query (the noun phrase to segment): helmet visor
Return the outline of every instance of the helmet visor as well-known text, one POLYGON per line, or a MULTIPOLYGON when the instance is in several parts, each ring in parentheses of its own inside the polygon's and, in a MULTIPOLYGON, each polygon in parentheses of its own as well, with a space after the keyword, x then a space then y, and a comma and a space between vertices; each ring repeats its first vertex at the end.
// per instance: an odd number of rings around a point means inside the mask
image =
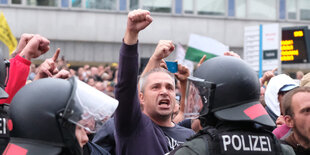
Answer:
POLYGON ((6 87, 9 79, 9 73, 10 65, 10 61, 6 60, 4 60, 5 66, 5 78, 4 87, 6 87))
POLYGON ((74 77, 73 80, 76 86, 72 96, 71 102, 70 102, 65 111, 64 116, 66 118, 71 122, 82 127, 88 131, 94 133, 99 130, 102 125, 109 119, 116 109, 118 105, 118 101, 115 99, 105 94, 94 88, 79 80, 74 77))
POLYGON ((9 73, 10 63, 8 60, 4 60, 5 68, 4 76, 3 77, 5 78, 0 80, 4 80, 3 83, 1 81, 0 86, 0 99, 4 99, 9 97, 7 93, 5 92, 5 88, 8 82, 9 77, 9 73))
POLYGON ((203 79, 198 78, 194 77, 188 77, 185 102, 184 117, 187 118, 193 119, 198 118, 198 117, 200 114, 200 112, 205 104, 207 104, 211 93, 215 88, 216 85, 212 83, 208 82, 203 79))

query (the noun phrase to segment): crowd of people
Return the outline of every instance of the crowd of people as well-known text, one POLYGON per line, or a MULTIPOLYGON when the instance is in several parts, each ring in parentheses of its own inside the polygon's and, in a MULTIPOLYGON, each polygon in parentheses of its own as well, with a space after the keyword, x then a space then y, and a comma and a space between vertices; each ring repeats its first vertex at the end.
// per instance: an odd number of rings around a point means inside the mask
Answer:
MULTIPOLYGON (((0 62, 0 148, 3 154, 90 154, 94 155, 101 154, 107 155, 112 154, 123 155, 128 154, 155 155, 174 154, 178 155, 187 154, 199 155, 206 154, 276 154, 290 155, 310 154, 310 117, 310 73, 303 76, 302 72, 297 74, 298 82, 287 75, 283 74, 276 75, 276 69, 264 73, 263 77, 259 79, 256 73, 235 52, 225 52, 224 55, 206 60, 204 55, 192 75, 186 67, 180 64, 176 73, 168 72, 164 59, 174 51, 175 47, 171 40, 160 40, 141 75, 138 75, 138 62, 139 54, 138 47, 139 33, 150 25, 153 21, 149 11, 140 9, 129 12, 126 29, 119 55, 119 62, 106 65, 93 66, 85 65, 75 70, 71 69, 63 57, 59 59, 60 49, 56 50, 55 54, 38 66, 31 64, 31 60, 49 51, 49 40, 39 35, 29 34, 22 35, 17 48, 10 60, 0 62)), ((1 51, 0 58, 4 60, 1 51)))
MULTIPOLYGON (((55 61, 55 65, 57 68, 57 70, 63 70, 61 69, 68 71, 68 76, 70 77, 74 76, 78 77, 79 80, 83 81, 93 87, 94 87, 99 90, 112 97, 114 97, 114 88, 117 81, 117 75, 118 65, 117 63, 113 63, 104 65, 95 66, 91 66, 87 64, 82 67, 79 67, 76 69, 71 68, 69 63, 66 61, 64 57, 60 57, 62 58, 55 61)), ((32 63, 30 67, 30 74, 28 75, 27 82, 31 82, 35 80, 35 76, 43 67, 43 65, 36 66, 36 65, 32 63)))

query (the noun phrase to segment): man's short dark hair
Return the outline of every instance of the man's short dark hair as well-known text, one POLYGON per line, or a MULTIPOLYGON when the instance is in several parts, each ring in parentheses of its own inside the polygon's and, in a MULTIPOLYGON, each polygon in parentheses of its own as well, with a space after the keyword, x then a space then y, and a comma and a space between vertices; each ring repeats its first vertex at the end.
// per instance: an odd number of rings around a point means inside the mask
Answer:
POLYGON ((144 90, 145 84, 149 75, 152 73, 157 72, 161 72, 166 73, 174 79, 174 74, 171 73, 167 70, 163 68, 159 67, 157 68, 155 68, 146 73, 142 76, 139 78, 139 84, 140 90, 143 94, 144 90))
POLYGON ((283 103, 284 115, 288 115, 292 117, 294 116, 294 115, 292 107, 292 99, 294 95, 301 92, 305 92, 310 93, 310 87, 300 87, 295 89, 291 91, 290 91, 284 95, 283 99, 283 103))

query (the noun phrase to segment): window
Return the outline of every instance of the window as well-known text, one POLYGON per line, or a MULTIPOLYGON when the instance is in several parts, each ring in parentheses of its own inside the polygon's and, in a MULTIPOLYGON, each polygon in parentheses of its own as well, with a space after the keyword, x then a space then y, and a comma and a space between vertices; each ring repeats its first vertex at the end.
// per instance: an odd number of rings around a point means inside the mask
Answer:
POLYGON ((130 0, 130 10, 138 9, 139 7, 139 2, 138 4, 139 0, 130 0))
POLYGON ((239 18, 246 18, 246 0, 235 0, 235 4, 236 8, 235 11, 236 9, 235 13, 235 16, 239 18))
POLYGON ((21 4, 21 0, 12 0, 12 4, 21 4))
POLYGON ((226 13, 226 9, 225 0, 197 0, 196 3, 197 13, 203 15, 209 15, 224 16, 226 13))
POLYGON ((296 0, 286 0, 287 15, 288 19, 297 19, 297 16, 296 11, 297 13, 296 9, 297 11, 296 4, 296 0))
POLYGON ((183 0, 175 0, 175 13, 178 14, 182 14, 182 6, 183 0))
POLYGON ((141 0, 142 2, 142 8, 148 10, 152 12, 159 12, 170 13, 171 11, 172 1, 170 0, 141 0))
POLYGON ((116 0, 87 0, 86 3, 86 8, 104 9, 105 10, 116 10, 116 0))
POLYGON ((0 0, 0 4, 8 4, 8 0, 0 0))
POLYGON ((310 20, 310 1, 308 0, 299 0, 298 3, 300 14, 300 20, 310 20))
POLYGON ((248 5, 248 13, 247 17, 249 18, 258 19, 276 19, 276 0, 249 0, 251 1, 247 1, 248 5))
POLYGON ((183 0, 183 6, 185 15, 186 14, 193 14, 194 12, 194 7, 193 0, 183 0))
POLYGON ((27 0, 27 5, 36 6, 49 6, 56 7, 57 5, 57 1, 53 0, 27 0))
POLYGON ((235 16, 235 0, 228 0, 228 16, 232 16, 231 17, 235 16))
POLYGON ((286 19, 286 1, 284 0, 279 0, 279 19, 283 19, 281 20, 286 19))
POLYGON ((82 4, 81 6, 81 0, 72 0, 72 7, 75 8, 81 8, 82 4))
POLYGON ((127 9, 127 0, 119 0, 119 10, 124 11, 128 10, 127 9))
POLYGON ((61 0, 61 7, 67 8, 68 6, 69 8, 69 0, 61 0))

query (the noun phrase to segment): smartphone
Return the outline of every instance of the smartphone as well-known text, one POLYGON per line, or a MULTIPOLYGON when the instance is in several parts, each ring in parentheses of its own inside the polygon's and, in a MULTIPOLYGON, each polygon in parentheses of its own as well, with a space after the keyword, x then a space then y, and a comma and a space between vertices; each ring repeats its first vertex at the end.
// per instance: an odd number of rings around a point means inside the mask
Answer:
POLYGON ((175 61, 165 61, 169 72, 174 73, 178 72, 178 63, 175 61))

